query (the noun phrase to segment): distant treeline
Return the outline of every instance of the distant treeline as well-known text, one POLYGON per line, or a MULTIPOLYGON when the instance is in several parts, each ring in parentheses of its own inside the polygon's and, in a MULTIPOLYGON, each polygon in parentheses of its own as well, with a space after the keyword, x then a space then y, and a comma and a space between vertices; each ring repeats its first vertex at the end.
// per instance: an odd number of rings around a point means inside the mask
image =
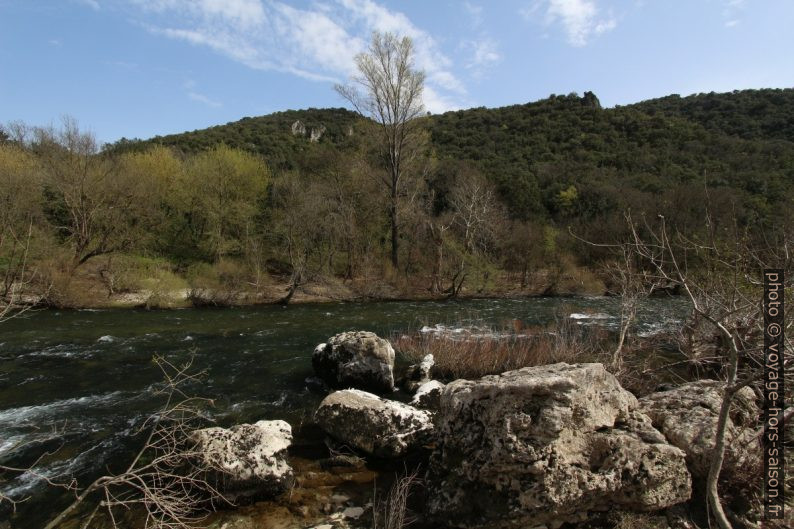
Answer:
POLYGON ((673 96, 604 110, 594 94, 555 96, 533 103, 493 109, 477 108, 421 118, 426 131, 424 154, 412 161, 400 186, 401 270, 392 270, 388 262, 388 229, 383 168, 372 124, 344 108, 286 111, 186 133, 143 140, 121 140, 101 148, 71 122, 58 131, 8 124, 0 134, 0 261, 7 291, 14 281, 22 249, 57 303, 57 292, 68 290, 69 279, 88 262, 105 259, 100 275, 111 290, 143 288, 152 277, 174 276, 174 285, 246 285, 253 289, 276 276, 289 277, 293 283, 325 278, 354 279, 364 276, 424 285, 432 292, 454 292, 462 286, 480 288, 506 274, 525 287, 534 272, 543 269, 550 289, 569 270, 579 267, 595 269, 609 252, 583 243, 577 237, 602 244, 626 237, 625 213, 635 218, 664 216, 670 225, 694 236, 713 236, 723 230, 741 231, 748 238, 764 238, 791 226, 794 201, 794 90, 752 90, 685 97, 673 96))

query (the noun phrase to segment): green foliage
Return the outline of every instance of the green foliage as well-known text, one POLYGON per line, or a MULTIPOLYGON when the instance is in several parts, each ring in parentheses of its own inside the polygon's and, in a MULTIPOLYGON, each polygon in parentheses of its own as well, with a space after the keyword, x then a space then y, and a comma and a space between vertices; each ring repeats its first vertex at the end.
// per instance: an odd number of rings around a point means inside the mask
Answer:
POLYGON ((124 138, 105 147, 105 151, 115 153, 147 150, 154 144, 173 148, 187 155, 203 152, 221 144, 258 155, 265 160, 272 171, 296 170, 302 167, 306 156, 322 146, 329 145, 344 149, 354 143, 361 134, 360 117, 351 111, 341 108, 323 109, 291 110, 258 117, 245 117, 238 121, 201 130, 166 136, 157 136, 148 140, 129 140, 124 138), (324 131, 317 142, 310 141, 311 130, 319 131, 322 127, 324 131), (304 133, 293 134, 292 127, 297 122, 301 122, 305 129, 304 133))
POLYGON ((682 99, 673 96, 624 107, 603 110, 591 94, 581 98, 575 95, 555 96, 533 103, 493 109, 480 108, 435 115, 430 122, 433 144, 440 160, 469 160, 500 187, 503 198, 515 218, 537 218, 555 221, 574 218, 577 223, 611 216, 628 208, 655 215, 670 213, 664 199, 674 193, 703 207, 705 185, 730 189, 732 199, 745 211, 744 222, 753 222, 790 196, 794 174, 794 132, 788 130, 794 121, 794 90, 764 90, 694 96, 682 99), (692 194, 693 184, 701 189, 692 194))

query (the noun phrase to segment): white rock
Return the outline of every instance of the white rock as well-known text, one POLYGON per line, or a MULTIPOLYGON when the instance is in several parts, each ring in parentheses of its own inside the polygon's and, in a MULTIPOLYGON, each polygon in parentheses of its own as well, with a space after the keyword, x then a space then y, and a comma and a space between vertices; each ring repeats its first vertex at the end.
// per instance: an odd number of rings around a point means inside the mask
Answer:
POLYGON ((691 485, 683 451, 665 442, 663 436, 651 426, 649 418, 636 410, 638 402, 601 364, 570 365, 563 363, 517 370, 473 381, 459 380, 448 384, 443 391, 435 419, 438 448, 431 457, 427 488, 434 491, 428 502, 429 514, 453 526, 532 527, 545 524, 551 527, 580 520, 590 511, 615 509, 646 511, 664 508, 690 499, 691 485))
POLYGON ((352 387, 375 392, 391 392, 394 388, 394 377, 393 373, 395 353, 390 343, 371 332, 359 331, 341 333, 329 339, 327 343, 320 344, 316 347, 312 356, 312 363, 316 374, 333 387, 338 388, 352 387))
POLYGON ((217 427, 204 429, 193 432, 191 439, 195 444, 196 457, 215 471, 218 486, 235 499, 278 494, 289 487, 293 480, 293 471, 286 459, 287 450, 292 440, 291 426, 283 420, 261 421, 254 424, 241 424, 228 429, 217 427))
POLYGON ((321 403, 315 414, 315 420, 323 430, 336 439, 364 452, 381 457, 397 457, 427 442, 432 435, 433 427, 430 413, 399 402, 387 400, 361 390, 349 389, 335 392, 327 396, 321 403))
POLYGON ((403 387, 409 392, 415 392, 419 386, 431 380, 431 371, 435 363, 433 354, 427 354, 419 363, 408 367, 403 378, 403 387))
MULTIPOLYGON (((722 399, 723 383, 712 380, 701 380, 684 384, 671 390, 654 393, 639 400, 641 410, 650 417, 655 427, 662 432, 669 442, 686 452, 691 473, 695 476, 705 478, 708 474, 722 399)), ((727 449, 733 453, 724 463, 724 468, 730 470, 757 463, 758 452, 753 449, 754 428, 760 412, 755 402, 755 396, 751 388, 745 387, 735 396, 726 431, 727 449)))
POLYGON ((435 409, 439 406, 441 395, 446 385, 434 379, 419 386, 410 404, 418 408, 431 409, 435 409))
POLYGON ((345 518, 357 519, 363 515, 364 511, 363 507, 347 507, 342 513, 345 518))

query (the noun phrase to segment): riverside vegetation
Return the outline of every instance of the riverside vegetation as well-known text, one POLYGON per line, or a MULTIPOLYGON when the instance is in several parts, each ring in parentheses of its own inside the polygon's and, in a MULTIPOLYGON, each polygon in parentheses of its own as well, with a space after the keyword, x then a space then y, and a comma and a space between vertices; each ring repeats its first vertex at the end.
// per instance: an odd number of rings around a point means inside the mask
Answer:
POLYGON ((612 286, 600 270, 610 253, 580 241, 621 242, 630 234, 623 215, 629 209, 637 219, 663 215, 671 228, 694 237, 722 233, 737 226, 750 240, 770 240, 790 227, 794 192, 794 147, 789 124, 794 121, 794 89, 667 97, 623 107, 601 108, 594 94, 554 96, 538 102, 495 109, 480 108, 415 118, 423 142, 391 196, 373 122, 343 109, 287 111, 193 132, 144 140, 124 140, 101 146, 70 119, 59 130, 8 123, 0 134, 0 296, 6 303, 14 296, 58 307, 131 305, 242 304, 282 300, 373 299, 577 293, 600 293, 612 286), (392 201, 396 208, 397 258, 390 240, 392 201))

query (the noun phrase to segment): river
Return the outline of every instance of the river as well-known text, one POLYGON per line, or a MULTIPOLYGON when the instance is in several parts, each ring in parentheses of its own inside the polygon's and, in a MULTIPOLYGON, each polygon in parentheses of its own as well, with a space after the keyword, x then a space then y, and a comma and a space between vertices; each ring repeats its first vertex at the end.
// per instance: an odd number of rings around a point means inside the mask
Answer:
MULTIPOLYGON (((310 357, 315 345, 337 333, 348 330, 372 330, 385 337, 395 333, 488 326, 497 329, 511 328, 514 319, 527 325, 546 324, 557 318, 571 318, 584 325, 617 326, 618 299, 595 297, 591 298, 544 298, 427 302, 346 303, 157 311, 122 310, 40 311, 0 324, 0 464, 25 466, 47 451, 58 450, 41 461, 41 472, 54 479, 76 475, 82 484, 108 467, 117 469, 135 449, 136 439, 130 436, 146 417, 163 404, 156 392, 163 375, 151 359, 157 354, 176 364, 193 357, 195 370, 206 370, 206 378, 189 389, 196 395, 215 400, 210 417, 220 425, 280 418, 295 425, 307 419, 323 396, 310 390, 306 381, 312 374, 310 357)), ((0 483, 0 490, 15 497, 32 496, 13 513, 0 506, 0 523, 9 518, 13 527, 34 528, 69 500, 63 492, 54 490, 29 473, 0 483)), ((687 307, 681 298, 645 301, 638 314, 638 332, 646 334, 677 326, 687 307)))

